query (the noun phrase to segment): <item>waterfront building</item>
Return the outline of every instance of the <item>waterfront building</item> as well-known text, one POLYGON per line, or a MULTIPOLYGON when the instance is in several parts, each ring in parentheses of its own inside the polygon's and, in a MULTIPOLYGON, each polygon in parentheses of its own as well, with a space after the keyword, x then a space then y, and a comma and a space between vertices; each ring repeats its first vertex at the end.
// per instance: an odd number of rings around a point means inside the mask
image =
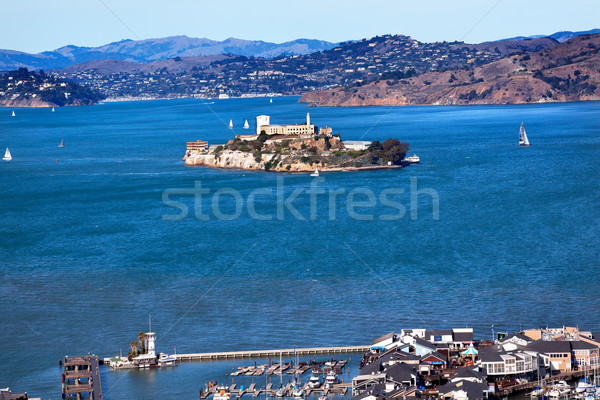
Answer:
POLYGON ((188 152, 191 151, 208 151, 209 147, 207 141, 206 141, 196 140, 198 141, 186 142, 186 149, 188 152))
POLYGON ((538 365, 538 357, 536 353, 520 351, 499 351, 494 347, 490 347, 481 350, 478 355, 481 367, 486 369, 487 375, 491 377, 520 376, 531 378, 537 377, 538 365))
POLYGON ((580 369, 586 367, 590 367, 594 368, 600 364, 600 351, 599 344, 594 344, 581 340, 579 341, 570 341, 573 355, 573 360, 575 365, 580 369))

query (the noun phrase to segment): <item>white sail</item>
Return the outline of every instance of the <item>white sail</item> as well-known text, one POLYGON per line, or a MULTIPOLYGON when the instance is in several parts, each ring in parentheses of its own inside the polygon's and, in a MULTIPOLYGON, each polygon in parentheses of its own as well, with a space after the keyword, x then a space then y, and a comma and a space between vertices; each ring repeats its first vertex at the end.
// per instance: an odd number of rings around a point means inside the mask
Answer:
POLYGON ((64 138, 62 138, 60 144, 59 143, 58 147, 65 147, 64 142, 64 138))
POLYGON ((271 103, 273 103, 273 99, 271 97, 270 102, 271 103))
POLYGON ((52 111, 53 112, 55 112, 55 108, 53 106, 52 111))
POLYGON ((519 136, 519 146, 522 147, 526 147, 530 145, 525 130, 523 122, 520 127, 519 136))
POLYGON ((15 117, 15 113, 16 112, 12 111, 12 117, 15 117))
POLYGON ((12 160, 12 157, 10 152, 8 148, 7 146, 5 154, 3 158, 3 160, 8 161, 12 160))
POLYGON ((243 127, 244 129, 248 129, 249 127, 248 119, 247 121, 246 119, 243 127))
POLYGON ((233 123, 231 119, 229 123, 229 128, 233 128, 233 123))

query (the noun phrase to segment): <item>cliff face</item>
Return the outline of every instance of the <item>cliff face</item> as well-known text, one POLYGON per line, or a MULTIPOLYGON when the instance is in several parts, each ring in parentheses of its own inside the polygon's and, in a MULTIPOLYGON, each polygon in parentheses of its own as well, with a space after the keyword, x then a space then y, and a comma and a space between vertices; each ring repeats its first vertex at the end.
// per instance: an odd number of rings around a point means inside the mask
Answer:
POLYGON ((50 107, 56 107, 57 105, 43 100, 37 97, 35 98, 20 98, 22 97, 14 99, 10 98, 6 99, 0 99, 0 107, 16 107, 14 108, 23 107, 39 108, 50 107))
POLYGON ((284 172, 306 172, 313 171, 314 167, 306 163, 300 162, 290 155, 264 154, 260 155, 259 162, 252 153, 239 151, 225 150, 218 154, 208 153, 203 153, 195 151, 188 152, 184 158, 185 166, 204 166, 214 168, 224 168, 254 170, 265 170, 267 163, 270 163, 270 170, 284 172), (278 164, 273 166, 274 162, 278 164))
POLYGON ((600 35, 585 35, 531 54, 523 55, 515 55, 469 70, 462 69, 427 73, 411 78, 396 80, 382 80, 358 87, 349 87, 325 91, 307 93, 298 101, 324 106, 404 105, 415 104, 452 105, 479 104, 510 104, 562 101, 600 100, 600 35))

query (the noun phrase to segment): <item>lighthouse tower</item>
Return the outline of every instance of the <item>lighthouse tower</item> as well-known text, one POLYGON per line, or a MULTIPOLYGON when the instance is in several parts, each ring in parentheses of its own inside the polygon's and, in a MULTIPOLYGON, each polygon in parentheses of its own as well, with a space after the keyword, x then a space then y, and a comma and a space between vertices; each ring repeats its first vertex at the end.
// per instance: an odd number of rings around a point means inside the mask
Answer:
POLYGON ((310 134, 310 113, 307 113, 306 119, 307 123, 306 121, 308 131, 310 134))
POLYGON ((146 344, 146 349, 147 355, 152 356, 156 356, 155 349, 155 333, 151 332, 149 332, 145 334, 146 344))

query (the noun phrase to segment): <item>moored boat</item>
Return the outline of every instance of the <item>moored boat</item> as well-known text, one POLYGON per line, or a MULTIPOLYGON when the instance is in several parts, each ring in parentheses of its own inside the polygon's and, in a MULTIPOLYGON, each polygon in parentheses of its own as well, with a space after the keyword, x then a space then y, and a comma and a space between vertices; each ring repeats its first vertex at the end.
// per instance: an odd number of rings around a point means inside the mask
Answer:
POLYGON ((158 367, 178 366, 178 362, 176 356, 162 353, 160 353, 160 355, 158 359, 158 367))
POLYGON ((322 383, 321 378, 321 376, 313 371, 313 372, 310 378, 309 379, 308 384, 309 388, 316 388, 320 387, 322 383))
POLYGON ((339 383, 338 377, 336 373, 334 371, 330 371, 327 375, 325 381, 325 386, 327 387, 331 387, 335 384, 339 383))
POLYGON ((224 386, 218 386, 213 396, 213 400, 230 400, 231 396, 231 393, 229 392, 229 388, 228 388, 224 386))

